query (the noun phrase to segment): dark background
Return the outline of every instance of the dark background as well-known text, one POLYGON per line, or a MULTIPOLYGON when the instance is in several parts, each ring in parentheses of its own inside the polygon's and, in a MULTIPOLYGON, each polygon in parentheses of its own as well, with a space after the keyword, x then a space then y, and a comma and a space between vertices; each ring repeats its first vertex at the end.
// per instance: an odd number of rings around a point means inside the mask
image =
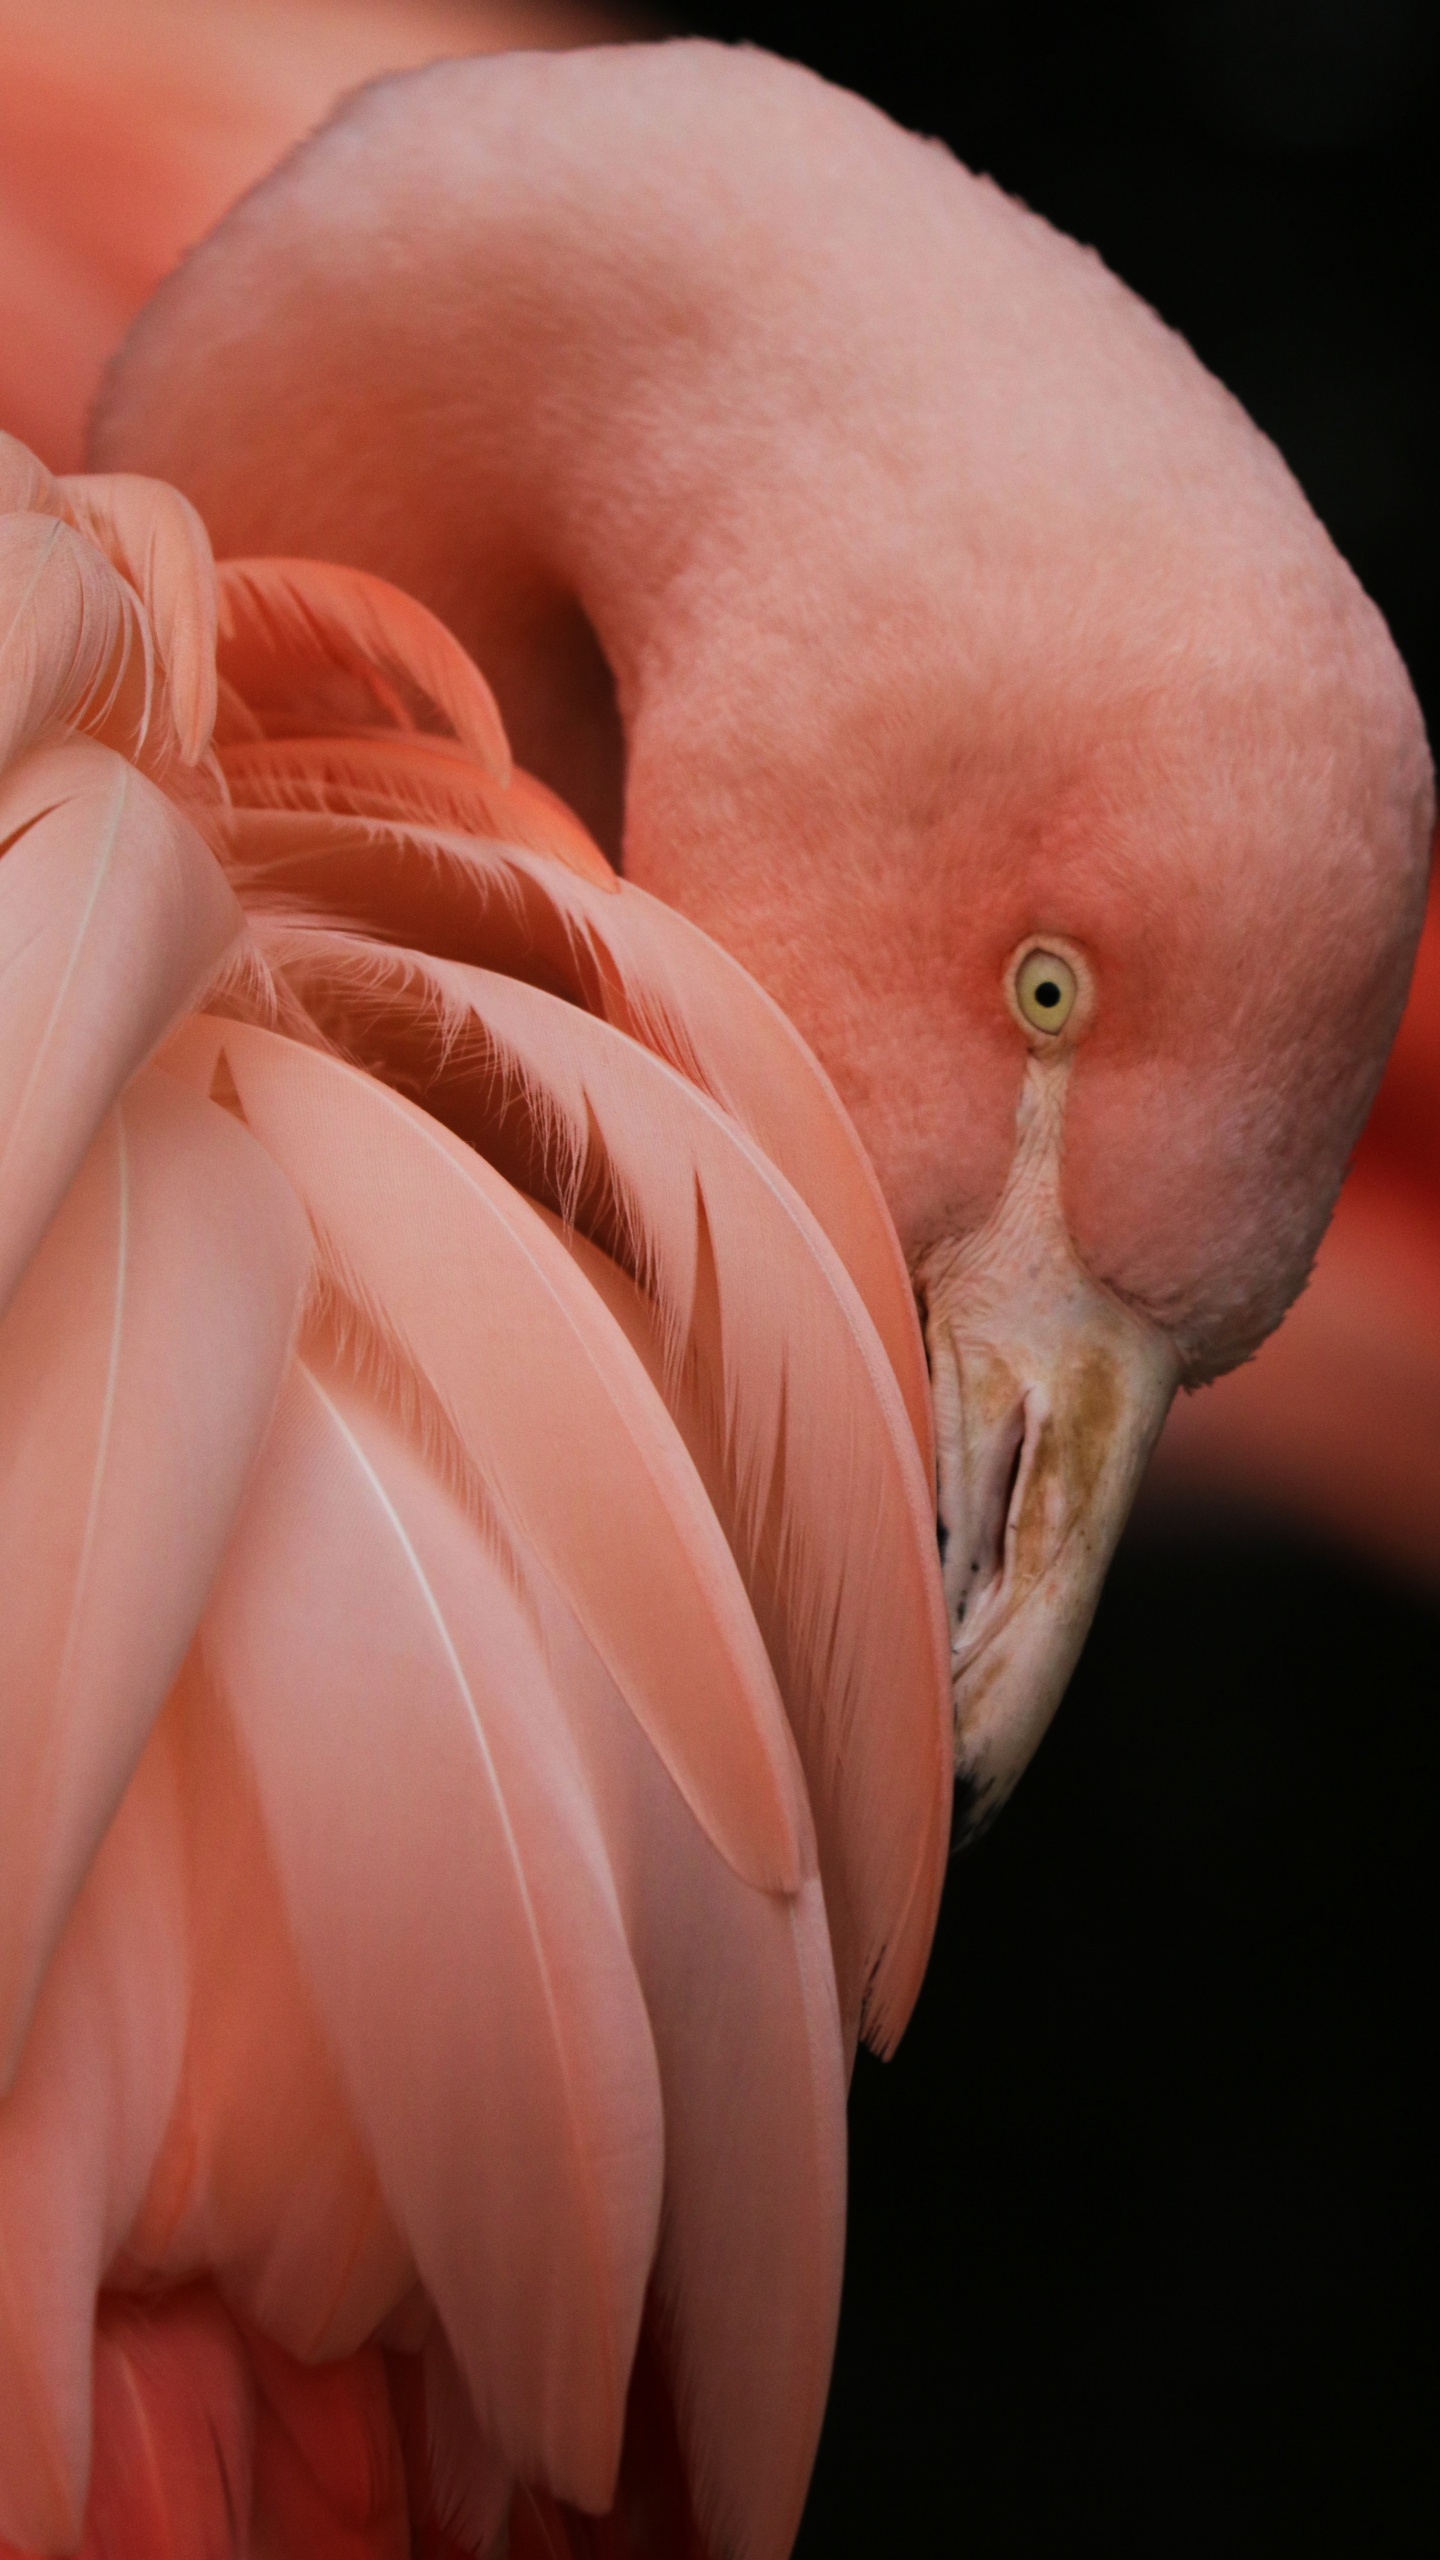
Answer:
MULTIPOLYGON (((1440 1603, 1264 1523, 1213 1513, 1130 1536, 1059 1722, 998 1831, 956 1865, 922 2006, 894 2064, 861 2063, 854 2092, 852 2233, 836 2384, 800 2560, 1145 2554, 1151 2560, 1331 2552, 1371 2560, 1437 2551, 1430 2062, 1440 1705, 1440 1603)), ((686 10, 692 30, 768 44, 861 91, 1087 242, 1183 332, 1274 438, 1391 622, 1435 727, 1440 703, 1440 478, 1436 465, 1440 9, 1392 0, 1185 0, 1185 5, 947 8, 852 0, 853 18, 793 5, 686 10)))

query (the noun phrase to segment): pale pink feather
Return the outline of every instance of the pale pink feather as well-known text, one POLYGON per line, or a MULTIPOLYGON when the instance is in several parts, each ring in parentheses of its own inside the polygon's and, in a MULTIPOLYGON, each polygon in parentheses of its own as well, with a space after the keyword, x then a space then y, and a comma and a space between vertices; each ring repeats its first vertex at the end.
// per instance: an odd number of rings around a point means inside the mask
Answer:
POLYGON ((155 663, 150 627, 134 592, 94 545, 58 518, 30 513, 0 519, 0 770, 45 735, 76 728, 107 734, 107 742, 134 756, 145 746, 154 707, 155 663))
MULTIPOLYGON (((14 756, 31 735, 77 725, 137 759, 143 769, 164 780, 176 761, 191 768, 207 763, 217 699, 215 577, 208 539, 196 512, 177 490, 134 474, 84 475, 55 480, 12 439, 0 436, 0 516, 15 510, 0 530, 0 598, 23 599, 0 652, 0 669, 7 657, 10 737, 0 763, 14 756), (26 715, 27 651, 35 651, 26 715)), ((210 797, 219 789, 211 763, 210 797)))
POLYGON ((117 1091, 196 996, 240 930, 243 920, 220 870, 198 835, 158 791, 113 753, 86 741, 38 750, 0 780, 0 1307, 5 1304, 117 1091))
POLYGON ((183 2073, 163 2152, 125 2247, 131 2280, 172 2285, 205 2268, 239 2315, 297 2359, 342 2359, 366 2342, 416 2284, 414 2261, 384 2206, 372 2159, 358 2131, 296 1949, 253 1769, 226 1701, 206 1674, 198 1645, 188 1658, 161 1718, 181 1797, 192 1992, 183 2073))
POLYGON ((0 516, 23 513, 59 514, 64 512, 55 478, 34 453, 15 436, 0 429, 0 516))
POLYGON ((688 1456, 640 1363, 532 1209, 472 1151, 414 1105, 347 1066, 259 1028, 202 1019, 168 1045, 165 1063, 202 1081, 204 1091, 223 1055, 248 1124, 297 1189, 343 1290, 357 1291, 453 1422, 520 1541, 555 1573, 681 1790, 738 1870, 766 1890, 793 1890, 813 1865, 813 1832, 791 1738, 739 1576, 688 1456))
POLYGON ((296 1371, 207 1618, 206 1655, 249 1747, 299 1949, 391 2205, 463 2368, 484 2432, 513 2464, 588 2507, 609 2504, 659 2203, 662 2128, 650 2041, 597 1829, 541 1648, 501 1565, 371 1401, 343 1376, 307 1359, 296 1371))
POLYGON ((557 1680, 604 1831, 654 2037, 665 2116, 665 2200, 656 2281, 659 2331, 694 2503, 710 2549, 738 2560, 782 2560, 793 2540, 814 2456, 829 2378, 843 2258, 846 2070, 823 1898, 814 1883, 793 1898, 755 1895, 702 1837, 627 1715, 610 1679, 577 1628, 550 1607, 544 1620, 557 1680))
POLYGON ((182 758, 191 765, 199 761, 209 744, 216 713, 216 594, 209 542, 198 514, 182 495, 165 484, 135 474, 77 475, 54 484, 69 520, 101 550, 141 599, 169 687, 169 708, 182 758))
POLYGON ((648 1294, 659 1338, 658 1383, 683 1430, 743 1575, 790 1714, 816 1819, 843 2006, 853 2028, 864 2001, 873 2041, 891 2047, 913 2006, 931 1941, 948 1846, 953 1747, 947 1631, 935 1574, 933 1507, 892 1372, 858 1293, 803 1202, 739 1126, 660 1059, 571 1004, 502 976, 313 930, 261 938, 330 1037, 363 1064, 420 1094, 427 1108, 519 1184, 610 1244, 648 1294))
POLYGON ((139 2205, 161 2144, 179 2075, 188 1995, 181 1844, 176 1793, 162 1741, 149 1749, 94 1860, 45 1980, 16 2083, 0 2108, 0 2535, 31 2553, 72 2551, 80 2536, 90 2460, 91 2377, 97 2288, 139 2205))
POLYGON ((106 1120, 0 1325, 0 1777, 0 2090, 9 2083, 40 1979, 73 1900, 190 1642, 281 1381, 308 1253, 303 1221, 281 1175, 241 1128, 167 1079, 150 1073, 131 1086, 106 1120))
POLYGON ((234 688, 226 686, 218 731, 219 761, 237 809, 341 817, 360 816, 486 838, 551 856, 605 892, 616 892, 618 877, 579 820, 546 786, 516 767, 503 787, 455 741, 418 733, 357 732, 339 737, 267 737, 234 688))
MULTIPOLYGON (((0 1333, 19 1565, 47 1538, 80 1565, 41 1560, 5 1639, 66 1676, 17 1671, 24 1780, 0 1811, 42 1854, 4 1856, 0 1940, 13 1975, 19 2075, 0 2111, 0 2168, 47 2248, 73 2186, 59 2293, 0 2270, 0 2383, 16 2381, 0 2480, 54 2541, 81 2499, 95 2283, 174 2282, 208 2266, 265 2334, 308 2356, 428 2340, 430 2506, 478 2550, 502 2517, 511 2472, 595 2510, 612 2496, 644 2298, 707 2550, 739 2560, 783 2560, 798 2522, 828 2379, 842 2257, 844 2064, 862 1994, 879 2041, 896 2033, 918 1982, 943 1854, 946 1702, 929 1528, 929 1401, 905 1268, 868 1165, 832 1089, 782 1015, 706 937, 616 878, 568 811, 510 765, 488 688, 441 625, 382 582, 302 562, 232 564, 220 573, 220 767, 209 756, 212 572, 199 522, 145 482, 59 483, 0 443, 12 635, 0 696, 24 760, 0 781, 0 1284, 17 1293, 0 1333), (167 1901, 150 2009, 120 1996, 112 2086, 144 2098, 75 2129, 77 2071, 55 2042, 92 1900, 143 1814, 167 1901), (274 1401, 305 1266, 313 1269, 306 1345, 231 1530, 274 1401), (220 868, 173 802, 192 805, 256 926, 247 940, 220 868), (202 1607, 205 1631, 125 1786, 202 1607), (162 1040, 165 1074, 122 1090, 162 1040), (171 1028, 209 990, 220 1013, 171 1028), (36 2113, 36 2054, 57 2095, 36 2113)), ((240 2533, 250 2407, 217 2312, 182 2385, 177 2326, 101 2332, 102 2392, 157 2393, 157 2462, 200 2463, 192 2541, 240 2533)), ((294 2534, 329 2474, 305 2412, 360 2410, 374 2349, 334 2384, 279 2367, 284 2426, 258 2393, 259 2461, 294 2534)), ((113 2531, 159 2515, 157 2471, 113 2531)))

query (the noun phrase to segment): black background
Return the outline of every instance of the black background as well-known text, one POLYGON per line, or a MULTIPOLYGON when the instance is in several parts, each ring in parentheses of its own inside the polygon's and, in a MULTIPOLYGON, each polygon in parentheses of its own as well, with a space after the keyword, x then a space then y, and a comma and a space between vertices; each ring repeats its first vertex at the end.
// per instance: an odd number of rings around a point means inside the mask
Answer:
MULTIPOLYGON (((1432 2554, 1437 2536, 1428 2064, 1440 1712, 1440 1604, 1275 1528, 1215 1513, 1127 1540, 1070 1697, 1019 1796, 993 1836, 954 1867, 931 1975, 900 2057, 884 2070, 862 2058, 853 2099, 852 2229, 836 2386, 800 2549, 803 2560, 1020 2555, 1432 2554)), ((977 9, 862 2, 850 21, 803 6, 687 10, 694 31, 764 43, 858 89, 1085 240, 1183 332, 1271 434, 1392 623, 1434 725, 1440 702, 1440 529, 1435 346, 1440 10, 1393 0, 1187 0, 1187 5, 977 9)))

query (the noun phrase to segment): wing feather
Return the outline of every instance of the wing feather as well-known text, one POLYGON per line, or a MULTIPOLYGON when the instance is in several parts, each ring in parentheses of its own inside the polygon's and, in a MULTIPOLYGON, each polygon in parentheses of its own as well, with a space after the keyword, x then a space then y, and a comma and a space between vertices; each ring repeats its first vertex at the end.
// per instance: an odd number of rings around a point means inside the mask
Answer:
POLYGON ((208 1090, 222 1056, 247 1121, 303 1199, 343 1294, 360 1296, 454 1427, 522 1547, 533 1551, 561 1583, 688 1802, 736 1868, 767 1887, 793 1888, 814 1860, 809 1810, 774 1679, 732 1558, 687 1453, 638 1360, 532 1208, 470 1149, 410 1102, 335 1059, 253 1026, 199 1017, 168 1045, 164 1061, 208 1090))
POLYGON ((550 1605, 544 1619, 549 1653, 604 1831, 655 2042, 665 2117, 665 2201, 653 2299, 692 2499, 710 2551, 729 2560, 785 2560, 795 2536, 817 2444, 830 2371, 843 2261, 846 2069, 823 1900, 815 1882, 792 1898, 759 1893, 739 1880, 699 1832, 574 1623, 550 1605))
POLYGON ((277 1169, 230 1118, 155 1074, 134 1083, 106 1120, 0 1327, 0 1905, 0 2090, 9 2083, 46 1962, 192 1636, 280 1382, 308 1254, 303 1220, 277 1169))
POLYGON ((653 2054, 602 1851, 539 1643, 495 1554, 361 1390, 309 1353, 295 1372, 207 1619, 206 1656, 248 1743, 298 1945, 393 2211, 463 2367, 485 2434, 509 2457, 585 2505, 607 2505, 619 2452, 625 2390, 658 2216, 661 2140, 653 2054))
POLYGON ((183 2283, 204 2267, 237 2314, 299 2360, 343 2358, 364 2344, 416 2284, 413 2259, 389 2216, 295 1948, 249 1757, 196 1644, 162 1711, 182 1804, 189 1900, 192 1999, 181 2093, 139 2222, 126 2239, 132 2265, 158 2283, 183 2283))
MULTIPOLYGON (((741 966, 688 920, 629 883, 598 890, 511 844, 476 839, 490 824, 477 812, 423 825, 372 804, 373 814, 343 816, 312 800, 236 810, 230 847, 236 889, 249 913, 298 913, 355 927, 381 939, 503 972, 562 994, 653 1050, 736 1118, 803 1199, 824 1230, 865 1301, 898 1381, 929 1483, 934 1481, 933 1423, 928 1381, 914 1298, 895 1230, 867 1156, 833 1086, 788 1019, 741 966)), ((244 799, 247 786, 227 757, 233 789, 244 799)))
POLYGON ((605 893, 614 894, 619 882, 603 854, 563 802, 533 777, 514 767, 503 786, 454 742, 423 734, 354 734, 343 737, 266 737, 235 695, 238 714, 228 709, 220 760, 237 809, 418 824, 512 844, 555 859, 605 893))
POLYGON ((208 537, 197 511, 180 492, 160 481, 133 474, 67 476, 54 485, 70 521, 99 548, 141 599, 168 682, 169 706, 181 755, 187 764, 197 764, 209 744, 215 722, 217 614, 214 566, 208 537))
POLYGON ((912 2008, 930 1949, 948 1845, 954 1750, 947 1636, 929 1496, 893 1374, 858 1293, 806 1206, 738 1125, 692 1084, 620 1032, 546 993, 495 974, 376 948, 352 938, 305 931, 289 938, 292 980, 327 1032, 367 1065, 422 1095, 427 1107, 519 1184, 617 1252, 648 1294, 661 1340, 660 1383, 731 1542, 780 1682, 814 1807, 844 2011, 853 2025, 865 2000, 871 2037, 888 2050, 912 2008))
POLYGON ((153 710, 155 665, 149 624, 134 593, 95 546, 59 518, 37 513, 0 518, 0 771, 45 735, 69 728, 115 731, 111 742, 133 753, 143 747, 153 710))
POLYGON ((55 479, 34 453, 20 439, 0 429, 0 514, 40 512, 57 515, 64 511, 55 479))
POLYGON ((267 727, 269 714, 293 734, 303 723, 316 730, 330 725, 313 707, 325 705, 336 678, 349 679, 366 705, 360 717, 391 719, 403 730, 417 729, 416 708, 441 719, 483 771, 502 787, 510 778, 511 756, 494 697, 475 663, 445 626, 413 597, 364 571, 306 559, 261 558, 219 563, 219 674, 267 727))
POLYGON ((80 2541, 90 2463, 92 2363, 98 2286, 134 2218, 161 2146, 181 2067, 188 1990, 182 1855, 174 1786, 162 1737, 155 1736, 97 1853, 46 1977, 14 2086, 0 2104, 0 2545, 28 2551, 72 2551, 80 2541))
POLYGON ((155 788, 114 754, 88 741, 38 750, 0 781, 0 1043, 0 1310, 6 1302, 117 1092, 201 989, 244 924, 216 861, 188 823, 155 788))

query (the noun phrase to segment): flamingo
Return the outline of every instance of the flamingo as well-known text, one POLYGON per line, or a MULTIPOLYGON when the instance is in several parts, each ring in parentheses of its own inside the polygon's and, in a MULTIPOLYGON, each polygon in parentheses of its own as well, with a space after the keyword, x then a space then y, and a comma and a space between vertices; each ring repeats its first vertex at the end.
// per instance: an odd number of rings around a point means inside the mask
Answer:
MULTIPOLYGON (((469 0, 307 0, 285 9, 245 0, 198 12, 169 0, 65 0, 38 18, 27 0, 7 0, 0 13, 5 79, 0 105, 4 326, 0 336, 0 422, 63 468, 80 460, 86 415, 106 360, 132 317, 180 255, 350 88, 369 76, 457 53, 596 40, 619 28, 557 0, 469 0), (76 190, 73 173, 99 167, 106 182, 76 190)), ((1440 1074, 1434 1053, 1440 913, 1432 907, 1410 1001, 1380 1093, 1304 1294, 1256 1356, 1210 1392, 1172 1406, 1146 1486, 1149 1504, 1217 1491, 1299 1515, 1353 1546, 1432 1580, 1440 1573, 1440 1354, 1434 1314, 1439 1243, 1430 1135, 1440 1074)))
MULTIPOLYGON (((106 361, 130 320, 178 257, 351 87, 380 73, 459 53, 597 41, 620 28, 618 18, 555 0, 297 0, 231 0, 199 12, 174 0, 58 0, 40 18, 26 0, 3 0, 0 22, 5 78, 0 97, 0 233, 6 252, 0 275, 0 422, 64 469, 81 459, 85 418, 106 361), (103 178, 75 188, 76 171, 103 178)), ((1350 1545, 1433 1581, 1440 1572, 1440 1347, 1434 1316, 1438 1233, 1430 1136, 1440 1073, 1434 1054, 1440 915, 1431 910, 1411 999, 1381 1091, 1305 1292, 1274 1337, 1215 1390, 1171 1408, 1146 1488, 1150 1503, 1217 1491, 1299 1515, 1350 1545)))
POLYGON ((1420 919, 1434 795, 1417 709, 1386 633, 1271 450, 1177 340, 1080 250, 857 102, 765 57, 688 44, 444 66, 366 91, 229 219, 146 310, 107 386, 89 476, 61 478, 5 445, 0 771, 3 1728, 0 2529, 15 2550, 390 2555, 451 2551, 784 2554, 797 2527, 829 2370, 841 2254, 844 2079, 858 2040, 894 2044, 924 1971, 958 1775, 964 1823, 994 1815, 1063 1689, 1124 1513, 1175 1390, 1244 1358, 1301 1286, 1398 1021, 1420 919))

